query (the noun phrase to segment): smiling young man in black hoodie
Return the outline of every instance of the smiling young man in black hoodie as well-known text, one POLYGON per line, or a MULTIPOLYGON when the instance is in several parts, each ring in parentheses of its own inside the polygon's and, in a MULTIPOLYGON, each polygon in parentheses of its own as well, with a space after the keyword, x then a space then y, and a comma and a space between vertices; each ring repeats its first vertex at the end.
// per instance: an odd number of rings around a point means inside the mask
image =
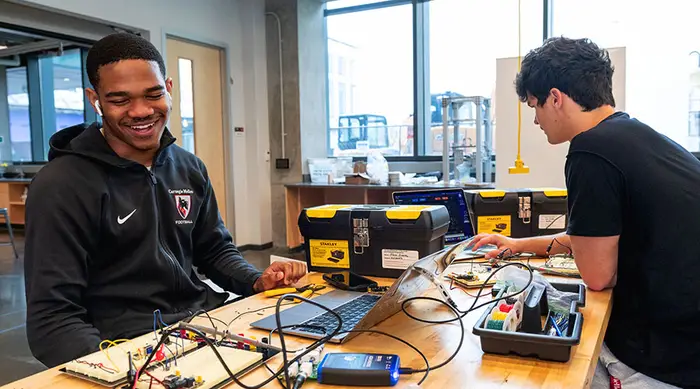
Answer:
POLYGON ((115 34, 103 38, 92 47, 87 58, 87 72, 94 89, 86 89, 87 96, 104 123, 70 127, 55 134, 50 141, 49 163, 36 176, 30 187, 26 213, 25 275, 27 306, 27 331, 30 348, 37 359, 51 367, 96 351, 101 340, 136 337, 152 328, 154 310, 159 309, 165 322, 174 323, 201 309, 210 310, 224 304, 229 294, 215 292, 198 278, 194 267, 224 289, 245 296, 298 281, 306 272, 300 263, 274 263, 262 273, 243 259, 222 221, 206 168, 200 159, 174 144, 175 140, 166 127, 172 105, 171 97, 172 79, 166 77, 164 59, 149 41, 131 34, 115 34))

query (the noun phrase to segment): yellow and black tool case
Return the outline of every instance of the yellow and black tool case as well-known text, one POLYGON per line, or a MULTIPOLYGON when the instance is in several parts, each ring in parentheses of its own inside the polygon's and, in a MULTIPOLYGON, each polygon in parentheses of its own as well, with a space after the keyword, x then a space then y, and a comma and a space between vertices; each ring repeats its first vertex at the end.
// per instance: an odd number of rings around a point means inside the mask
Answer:
POLYGON ((307 263, 310 271, 332 272, 342 269, 350 270, 360 275, 395 278, 401 275, 406 268, 419 259, 444 248, 444 236, 448 230, 450 218, 445 206, 387 205, 325 205, 303 209, 297 222, 303 237, 307 263))
POLYGON ((516 238, 546 235, 562 232, 566 230, 567 218, 567 190, 555 188, 528 189, 500 190, 471 190, 465 191, 471 220, 476 234, 483 233, 494 233, 516 238))

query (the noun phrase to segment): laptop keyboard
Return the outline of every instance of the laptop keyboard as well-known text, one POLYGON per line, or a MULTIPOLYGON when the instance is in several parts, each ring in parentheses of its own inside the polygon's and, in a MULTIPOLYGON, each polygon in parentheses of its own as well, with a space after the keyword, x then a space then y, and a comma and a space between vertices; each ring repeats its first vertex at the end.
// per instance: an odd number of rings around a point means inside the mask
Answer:
MULTIPOLYGON (((342 319, 342 327, 340 331, 348 331, 353 329, 357 324, 372 308, 382 296, 378 295, 371 295, 367 294, 359 297, 343 304, 333 309, 342 319)), ((325 313, 304 322, 303 325, 310 325, 319 326, 325 328, 325 332, 320 329, 298 326, 291 328, 294 330, 323 335, 330 334, 337 326, 337 320, 335 316, 329 312, 325 313)))

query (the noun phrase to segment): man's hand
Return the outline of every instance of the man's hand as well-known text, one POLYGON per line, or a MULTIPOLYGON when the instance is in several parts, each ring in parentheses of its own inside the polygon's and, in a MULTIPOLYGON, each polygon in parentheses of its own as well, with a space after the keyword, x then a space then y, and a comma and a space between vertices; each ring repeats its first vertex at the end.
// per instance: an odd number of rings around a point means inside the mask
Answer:
POLYGON ((291 285, 295 283, 307 273, 303 263, 296 261, 291 261, 289 262, 275 262, 270 265, 257 280, 253 286, 254 292, 259 293, 268 290, 291 285))
POLYGON ((490 251, 484 255, 487 260, 496 257, 505 250, 505 255, 511 255, 521 251, 519 247, 517 239, 510 238, 499 234, 479 234, 474 238, 471 250, 475 251, 482 247, 482 246, 491 244, 497 246, 497 249, 490 251))

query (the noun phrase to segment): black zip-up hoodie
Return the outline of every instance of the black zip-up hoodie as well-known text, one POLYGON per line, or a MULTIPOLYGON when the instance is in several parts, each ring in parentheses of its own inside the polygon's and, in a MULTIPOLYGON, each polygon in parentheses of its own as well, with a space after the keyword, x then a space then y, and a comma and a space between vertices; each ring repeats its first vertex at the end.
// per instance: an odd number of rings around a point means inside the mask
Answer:
POLYGON ((150 171, 143 165, 121 158, 110 148, 96 124, 66 128, 50 138, 49 162, 36 176, 30 186, 26 206, 25 276, 27 307, 27 332, 30 348, 37 359, 51 367, 96 351, 101 340, 136 337, 153 329, 153 310, 160 309, 164 322, 171 324, 188 316, 200 309, 210 310, 224 303, 229 294, 216 293, 198 278, 193 267, 226 290, 242 295, 253 295, 252 286, 261 273, 242 258, 221 219, 206 168, 199 158, 175 145, 173 136, 166 130, 150 171))

